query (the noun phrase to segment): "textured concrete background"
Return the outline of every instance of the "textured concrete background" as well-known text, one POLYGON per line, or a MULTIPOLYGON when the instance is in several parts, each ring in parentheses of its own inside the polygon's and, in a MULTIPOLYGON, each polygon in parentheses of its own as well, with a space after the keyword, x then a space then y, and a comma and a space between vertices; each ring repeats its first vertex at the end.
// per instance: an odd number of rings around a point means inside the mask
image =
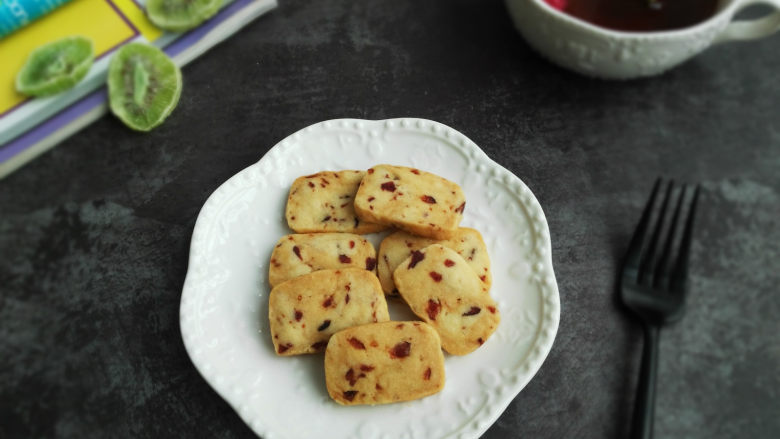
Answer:
POLYGON ((535 55, 513 29, 499 1, 284 1, 281 6, 185 69, 183 99, 168 122, 150 134, 135 134, 107 116, 0 183, 0 438, 199 437, 250 438, 253 434, 198 374, 185 354, 178 327, 178 306, 187 263, 189 239, 199 207, 224 180, 259 159, 269 147, 292 132, 320 120, 343 117, 378 119, 407 116, 435 119, 466 133, 493 158, 525 181, 543 205, 552 231, 554 262, 562 300, 561 327, 548 361, 484 437, 623 438, 629 422, 641 347, 640 329, 615 303, 614 282, 617 266, 654 179, 659 175, 700 182, 705 186, 692 258, 690 306, 685 319, 662 333, 656 429, 659 438, 780 438, 780 146, 779 35, 759 42, 719 46, 660 78, 624 83, 589 80, 556 68, 535 55))

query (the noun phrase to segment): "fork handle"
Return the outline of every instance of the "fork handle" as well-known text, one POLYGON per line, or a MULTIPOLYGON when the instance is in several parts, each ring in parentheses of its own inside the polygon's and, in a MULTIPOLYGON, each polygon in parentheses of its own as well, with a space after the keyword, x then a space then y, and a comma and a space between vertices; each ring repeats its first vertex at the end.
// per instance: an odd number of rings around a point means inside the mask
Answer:
POLYGON ((656 380, 658 359, 659 333, 660 327, 645 323, 644 325, 644 338, 643 353, 639 379, 635 400, 635 405, 632 426, 631 439, 651 439, 653 434, 656 380))

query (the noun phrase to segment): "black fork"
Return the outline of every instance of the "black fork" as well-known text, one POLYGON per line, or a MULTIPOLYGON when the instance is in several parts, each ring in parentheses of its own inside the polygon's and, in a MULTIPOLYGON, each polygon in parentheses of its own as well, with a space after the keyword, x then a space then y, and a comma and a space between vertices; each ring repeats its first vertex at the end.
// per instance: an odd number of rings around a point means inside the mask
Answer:
POLYGON ((631 439, 648 439, 652 438, 659 336, 660 327, 682 316, 687 290, 686 280, 696 207, 700 190, 698 184, 685 209, 683 208, 688 188, 682 185, 674 202, 674 183, 670 181, 665 185, 664 196, 657 214, 655 206, 662 183, 658 178, 630 243, 621 271, 619 286, 619 295, 624 305, 632 311, 641 321, 644 332, 644 346, 631 433, 631 439), (672 202, 675 206, 670 218, 667 213, 672 202), (687 211, 687 219, 681 220, 682 211, 687 211))

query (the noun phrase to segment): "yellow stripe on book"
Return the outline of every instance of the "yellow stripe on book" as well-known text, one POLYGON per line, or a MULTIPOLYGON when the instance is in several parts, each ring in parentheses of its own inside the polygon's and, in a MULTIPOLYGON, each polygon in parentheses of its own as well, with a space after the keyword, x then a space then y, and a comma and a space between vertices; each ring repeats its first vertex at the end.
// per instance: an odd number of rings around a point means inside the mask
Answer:
POLYGON ((149 42, 153 42, 163 34, 163 32, 152 24, 147 17, 144 10, 139 7, 139 5, 132 0, 112 0, 127 18, 140 32, 149 42))

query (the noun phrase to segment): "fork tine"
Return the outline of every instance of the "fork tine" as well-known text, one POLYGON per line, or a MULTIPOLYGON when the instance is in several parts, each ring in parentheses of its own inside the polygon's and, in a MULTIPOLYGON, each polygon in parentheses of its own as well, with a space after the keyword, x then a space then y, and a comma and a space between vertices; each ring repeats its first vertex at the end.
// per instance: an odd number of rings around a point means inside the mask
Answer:
POLYGON ((674 292, 682 292, 687 276, 689 255, 692 239, 693 227, 695 220, 695 216, 698 199, 700 192, 700 185, 697 185, 691 202, 686 221, 684 233, 681 240, 679 252, 672 274, 670 281, 670 289, 674 292))
POLYGON ((658 178, 655 183, 649 199, 645 207, 641 218, 631 239, 624 264, 624 269, 638 270, 645 234, 661 182, 661 178, 658 178))
POLYGON ((641 285, 647 276, 647 284, 653 284, 653 268, 656 258, 656 248, 659 241, 666 213, 667 208, 673 187, 674 182, 670 181, 667 185, 666 192, 659 212, 656 221, 653 233, 647 250, 642 258, 638 275, 638 281, 641 285))
POLYGON ((656 262, 655 273, 653 281, 653 286, 661 286, 662 282, 665 283, 669 276, 669 274, 666 269, 669 264, 670 255, 675 235, 678 228, 679 228, 678 223, 680 213, 687 187, 684 184, 681 188, 673 215, 668 229, 667 236, 662 253, 656 262))

